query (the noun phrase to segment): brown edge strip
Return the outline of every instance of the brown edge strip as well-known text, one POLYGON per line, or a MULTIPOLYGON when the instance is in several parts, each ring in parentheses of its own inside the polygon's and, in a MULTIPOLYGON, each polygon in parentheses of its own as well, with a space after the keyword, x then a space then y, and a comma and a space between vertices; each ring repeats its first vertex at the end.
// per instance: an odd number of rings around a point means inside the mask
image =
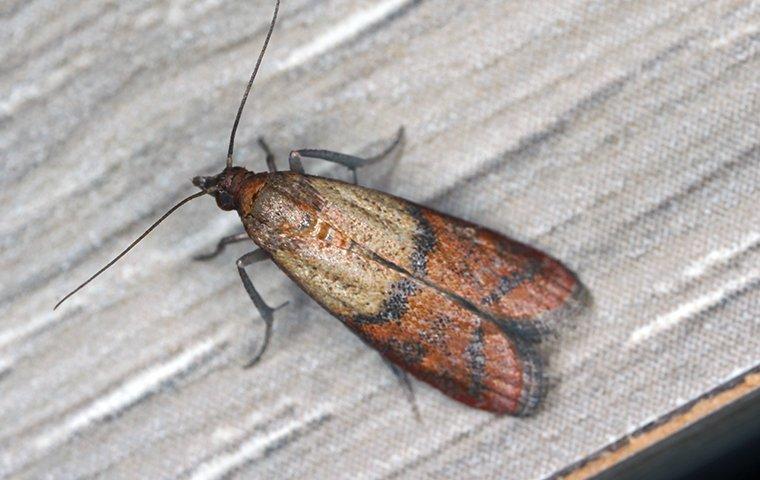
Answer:
POLYGON ((740 375, 676 409, 649 423, 581 460, 550 475, 547 479, 560 479, 575 480, 591 478, 615 466, 679 432, 716 412, 722 408, 760 389, 760 364, 740 375))

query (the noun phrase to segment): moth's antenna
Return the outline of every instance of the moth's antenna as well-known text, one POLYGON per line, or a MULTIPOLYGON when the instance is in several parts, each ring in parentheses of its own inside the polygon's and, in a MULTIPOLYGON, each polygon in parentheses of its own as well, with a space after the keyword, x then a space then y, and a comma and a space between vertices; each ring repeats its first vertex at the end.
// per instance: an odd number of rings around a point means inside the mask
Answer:
POLYGON ((62 303, 80 290, 119 260, 145 237, 159 224, 180 207, 186 203, 194 199, 211 192, 209 190, 205 190, 196 193, 184 199, 172 207, 148 228, 135 240, 125 249, 112 260, 76 288, 67 294, 55 305, 53 310, 57 309, 62 303))
POLYGON ((280 3, 280 0, 276 0, 276 3, 272 20, 262 48, 249 81, 247 85, 238 110, 233 126, 230 137, 226 166, 229 169, 232 165, 232 161, 235 135, 245 104, 253 83, 258 71, 275 25, 280 3))

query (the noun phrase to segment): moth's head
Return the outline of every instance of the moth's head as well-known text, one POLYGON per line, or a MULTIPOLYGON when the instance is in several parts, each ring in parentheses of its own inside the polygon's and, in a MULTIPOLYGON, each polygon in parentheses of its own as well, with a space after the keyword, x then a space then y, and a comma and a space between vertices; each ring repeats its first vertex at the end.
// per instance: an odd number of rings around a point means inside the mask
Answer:
POLYGON ((206 193, 215 197, 218 208, 227 211, 236 209, 236 199, 244 179, 251 173, 241 167, 227 167, 220 174, 213 176, 197 176, 192 179, 192 183, 206 193))

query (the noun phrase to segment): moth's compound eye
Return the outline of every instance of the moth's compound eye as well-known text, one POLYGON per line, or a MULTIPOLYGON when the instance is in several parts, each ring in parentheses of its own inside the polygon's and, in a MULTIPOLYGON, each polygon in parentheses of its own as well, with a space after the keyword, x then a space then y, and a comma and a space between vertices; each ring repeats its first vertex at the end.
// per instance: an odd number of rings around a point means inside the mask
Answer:
POLYGON ((217 203, 218 207, 224 210, 232 210, 235 208, 234 204, 234 200, 232 196, 228 192, 224 191, 219 191, 216 196, 217 203))

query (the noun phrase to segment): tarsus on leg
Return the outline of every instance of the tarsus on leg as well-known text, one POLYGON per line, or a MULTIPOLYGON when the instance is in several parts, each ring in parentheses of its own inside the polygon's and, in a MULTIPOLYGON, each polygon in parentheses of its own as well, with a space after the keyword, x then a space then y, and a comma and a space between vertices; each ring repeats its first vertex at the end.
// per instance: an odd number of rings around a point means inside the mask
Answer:
POLYGON ((263 355, 267 348, 271 337, 273 320, 273 314, 276 310, 285 306, 289 303, 286 302, 275 308, 269 307, 257 291, 245 269, 245 267, 253 263, 269 259, 268 255, 264 250, 258 249, 244 255, 237 260, 236 265, 244 287, 265 323, 265 331, 264 338, 261 345, 258 350, 244 366, 246 368, 251 367, 258 362, 263 355))

